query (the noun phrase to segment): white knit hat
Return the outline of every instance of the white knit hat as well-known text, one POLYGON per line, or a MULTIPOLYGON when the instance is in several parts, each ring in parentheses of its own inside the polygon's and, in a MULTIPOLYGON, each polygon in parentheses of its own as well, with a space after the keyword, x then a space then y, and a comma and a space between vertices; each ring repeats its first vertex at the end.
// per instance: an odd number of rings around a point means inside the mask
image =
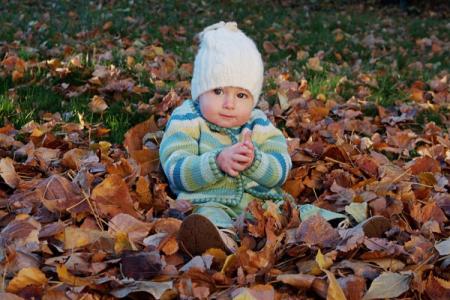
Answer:
POLYGON ((203 93, 212 89, 229 86, 247 89, 253 97, 255 107, 262 89, 263 77, 263 62, 260 54, 254 42, 241 31, 237 27, 236 22, 229 22, 225 23, 223 21, 205 28, 199 35, 200 41, 200 48, 195 59, 193 75, 191 83, 191 89, 192 99, 195 100, 203 93))

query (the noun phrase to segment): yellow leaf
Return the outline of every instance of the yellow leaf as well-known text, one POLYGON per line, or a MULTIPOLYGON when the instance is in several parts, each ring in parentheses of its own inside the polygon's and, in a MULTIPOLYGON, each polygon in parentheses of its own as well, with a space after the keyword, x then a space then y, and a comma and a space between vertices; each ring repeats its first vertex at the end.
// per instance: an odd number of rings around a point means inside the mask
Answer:
POLYGON ((16 293, 20 291, 24 288, 29 285, 39 285, 39 286, 47 284, 48 281, 44 273, 37 268, 33 267, 28 267, 30 268, 25 268, 21 269, 17 275, 10 281, 8 286, 6 290, 7 292, 16 293))
POLYGON ((234 296, 233 300, 259 300, 257 299, 246 289, 246 290, 235 297, 234 296))
POLYGON ((319 249, 316 256, 316 259, 315 259, 320 268, 320 269, 325 270, 329 268, 333 263, 333 260, 325 255, 322 254, 320 249, 319 249))
POLYGON ((342 289, 336 279, 333 273, 329 272, 331 271, 324 270, 324 271, 327 275, 328 276, 329 284, 327 292, 327 300, 346 300, 346 297, 342 289))
POLYGON ((103 232, 98 230, 78 228, 70 227, 66 227, 64 234, 64 249, 72 249, 86 246, 96 242, 102 239, 108 240, 112 238, 107 232, 103 232))
POLYGON ((114 250, 116 254, 120 254, 124 251, 122 250, 132 250, 132 246, 129 240, 127 232, 119 231, 115 233, 115 239, 114 250))
POLYGON ((224 264, 228 257, 223 250, 216 248, 209 248, 206 252, 205 254, 213 256, 215 262, 216 262, 220 265, 224 264))
POLYGON ((100 141, 99 143, 99 147, 101 151, 102 155, 107 155, 109 151, 110 147, 111 149, 112 144, 106 141, 100 141))
POLYGON ((90 282, 88 279, 75 276, 69 272, 65 265, 61 264, 60 264, 56 266, 56 271, 58 275, 59 280, 67 284, 74 286, 86 286, 90 284, 90 282))
POLYGON ((223 266, 221 270, 222 273, 225 273, 230 267, 234 265, 237 260, 237 256, 235 254, 231 254, 226 258, 223 266))

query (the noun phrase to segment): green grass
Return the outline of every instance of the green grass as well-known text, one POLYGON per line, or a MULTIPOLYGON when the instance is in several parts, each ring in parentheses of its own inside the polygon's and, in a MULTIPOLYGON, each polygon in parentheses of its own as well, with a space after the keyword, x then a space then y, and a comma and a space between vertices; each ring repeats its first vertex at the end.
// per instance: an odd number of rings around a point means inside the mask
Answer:
MULTIPOLYGON (((317 1, 289 2, 285 5, 272 1, 215 0, 206 2, 194 1, 131 1, 119 0, 101 5, 97 2, 85 0, 73 1, 47 1, 38 2, 4 1, 0 9, 0 42, 15 45, 14 52, 25 61, 44 61, 55 57, 65 62, 74 54, 80 55, 83 67, 79 70, 74 69, 68 76, 61 78, 49 74, 46 69, 30 68, 21 82, 13 83, 10 76, 0 78, 0 126, 8 119, 18 127, 31 120, 38 120, 43 112, 71 113, 75 121, 77 113, 82 113, 88 122, 101 123, 111 130, 109 141, 121 143, 126 130, 150 116, 125 109, 140 101, 147 101, 157 93, 165 95, 179 80, 165 80, 162 87, 156 87, 148 72, 150 62, 138 52, 134 55, 135 63, 145 67, 141 70, 127 66, 126 49, 132 47, 136 50, 154 44, 163 47, 164 51, 175 55, 178 67, 183 63, 193 63, 196 48, 193 37, 206 26, 221 20, 236 20, 240 26, 256 43, 263 54, 266 70, 274 67, 291 75, 291 80, 307 79, 312 97, 323 94, 330 98, 339 90, 339 96, 346 100, 355 95, 358 85, 357 77, 360 71, 377 78, 378 87, 370 87, 369 100, 376 104, 390 107, 408 99, 407 87, 417 80, 428 81, 444 70, 450 69, 450 55, 445 51, 439 54, 429 55, 429 49, 422 53, 415 44, 417 40, 433 36, 445 42, 450 34, 448 22, 439 16, 424 18, 419 15, 395 15, 401 13, 393 8, 388 16, 383 8, 377 7, 361 10, 349 3, 341 5, 331 1, 317 1), (124 95, 123 100, 117 101, 105 96, 110 107, 103 115, 91 113, 86 105, 97 92, 90 90, 77 97, 68 99, 55 88, 65 84, 80 86, 87 84, 95 67, 99 63, 106 65, 114 65, 122 75, 130 77, 138 84, 149 88, 149 93, 140 96, 124 95), (297 61, 296 56, 299 50, 307 51, 310 58, 323 50, 322 72, 311 71, 306 67, 307 59, 297 61), (371 32, 386 43, 370 48, 360 42, 371 32), (265 41, 269 41, 279 48, 278 52, 270 54, 265 53, 262 46, 265 41), (424 67, 420 72, 412 70, 407 66, 418 61, 424 65, 432 64, 433 68, 424 67), (111 51, 112 56, 110 60, 99 62, 93 55, 111 51), (343 41, 335 41, 335 29, 341 29, 345 36, 343 41), (376 62, 371 63, 373 51, 381 52, 376 62), (160 29, 163 25, 171 29, 166 37, 160 29), (112 27, 104 32, 103 25, 112 20, 112 27), (403 47, 406 52, 391 51, 392 47, 403 47), (349 79, 337 88, 339 80, 345 76, 349 79), (71 49, 72 54, 64 55, 66 49, 71 49), (343 56, 341 61, 336 58, 336 54, 343 56), (356 63, 360 64, 359 69, 354 69, 356 63), (179 35, 183 28, 187 33, 179 35), (287 34, 293 37, 286 41, 287 34)), ((265 81, 264 91, 276 88, 276 78, 265 81)), ((424 121, 437 119, 425 111, 421 117, 424 121)), ((0 48, 0 62, 6 54, 4 48, 0 48)))

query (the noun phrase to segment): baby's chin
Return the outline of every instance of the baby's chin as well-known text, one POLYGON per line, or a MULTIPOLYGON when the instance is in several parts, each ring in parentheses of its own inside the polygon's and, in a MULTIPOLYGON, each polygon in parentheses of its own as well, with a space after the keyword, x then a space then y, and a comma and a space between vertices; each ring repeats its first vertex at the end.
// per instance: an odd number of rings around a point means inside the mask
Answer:
POLYGON ((244 122, 240 121, 239 123, 239 121, 235 119, 230 119, 232 120, 216 120, 216 122, 213 122, 214 124, 224 128, 229 128, 240 127, 246 123, 244 120, 244 122))

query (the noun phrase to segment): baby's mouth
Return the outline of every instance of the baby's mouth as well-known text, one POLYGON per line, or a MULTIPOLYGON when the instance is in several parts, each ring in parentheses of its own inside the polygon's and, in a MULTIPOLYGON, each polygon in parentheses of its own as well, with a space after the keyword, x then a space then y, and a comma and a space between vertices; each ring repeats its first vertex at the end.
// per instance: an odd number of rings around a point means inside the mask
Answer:
POLYGON ((223 114, 219 114, 221 117, 230 119, 233 118, 235 117, 233 116, 223 114))

